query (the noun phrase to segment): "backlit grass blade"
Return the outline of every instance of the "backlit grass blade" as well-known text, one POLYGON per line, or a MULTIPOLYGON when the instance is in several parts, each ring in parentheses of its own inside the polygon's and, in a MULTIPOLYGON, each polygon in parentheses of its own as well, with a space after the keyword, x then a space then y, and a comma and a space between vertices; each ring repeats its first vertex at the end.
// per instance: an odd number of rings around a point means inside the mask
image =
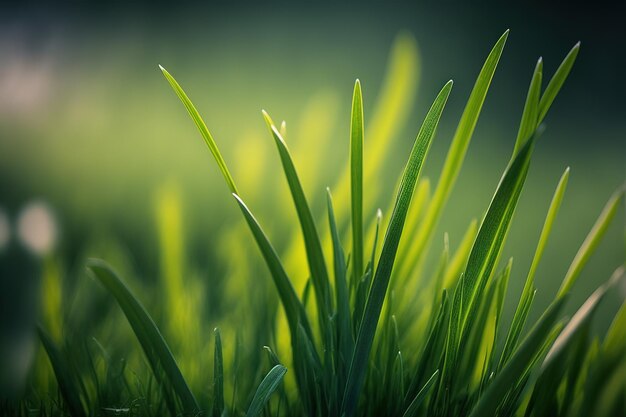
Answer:
POLYGON ((508 333, 505 342, 498 367, 499 370, 508 359, 517 345, 525 324, 535 292, 534 277, 537 267, 541 259, 555 219, 560 207, 567 185, 570 171, 568 167, 561 177, 557 186, 548 210, 531 266, 527 276, 520 300, 517 307, 508 333))
POLYGON ((223 362, 221 336, 219 329, 215 328, 214 332, 215 336, 214 361, 214 371, 213 394, 213 417, 221 417, 224 412, 224 388, 223 384, 224 380, 223 362))
POLYGON ((478 76, 456 130, 442 169, 441 175, 429 206, 424 217, 420 231, 416 238, 408 256, 414 257, 418 256, 423 257, 429 243, 436 228, 439 219, 458 176, 490 85, 509 33, 507 29, 496 43, 488 56, 478 76))
POLYGON ((268 402, 272 394, 278 387, 287 371, 287 368, 281 365, 276 365, 267 374, 258 387, 246 414, 246 417, 255 417, 261 415, 263 409, 268 402))
POLYGON ((496 411, 507 394, 516 384, 522 377, 529 367, 551 333, 556 322, 560 311, 564 303, 566 298, 559 298, 551 304, 521 344, 519 348, 507 363, 491 382, 472 410, 470 417, 478 417, 496 415, 496 411))
POLYGON ((237 189, 231 175, 221 154, 215 142, 206 125, 193 104, 182 88, 170 73, 161 66, 159 64, 159 67, 167 80, 187 110, 200 132, 206 144, 210 150, 217 163, 220 170, 232 194, 233 193, 238 193, 237 189))
POLYGON ((193 394, 189 388, 168 346, 156 325, 145 309, 122 280, 117 275, 111 267, 103 261, 95 259, 90 259, 87 264, 88 268, 113 296, 119 304, 142 347, 155 376, 164 387, 165 394, 169 395, 170 389, 175 392, 184 411, 188 413, 193 413, 199 411, 199 407, 193 394))
POLYGON ((491 202, 480 228, 469 257, 463 280, 463 298, 460 304, 453 306, 453 314, 460 314, 461 328, 452 333, 461 336, 460 343, 465 334, 465 330, 470 327, 474 318, 473 313, 478 307, 481 296, 492 273, 502 249, 518 199, 524 184, 527 173, 534 144, 534 135, 520 150, 504 174, 491 202))
POLYGON ((350 138, 351 196, 352 241, 352 267, 355 281, 359 280, 363 274, 364 251, 363 242, 363 131, 364 133, 363 118, 363 106, 361 88, 359 80, 355 82, 353 97, 351 117, 350 138))
POLYGON ((564 83, 569 74, 578 54, 580 47, 580 42, 577 42, 567 55, 562 62, 551 79, 542 96, 539 105, 538 123, 541 123, 550 107, 564 83))
POLYGON ((404 171, 396 202, 385 237, 382 250, 357 335, 354 353, 352 357, 342 408, 347 416, 351 416, 355 413, 358 400, 366 373, 368 360, 384 300, 407 213, 415 186, 423 163, 433 138, 452 86, 452 81, 449 81, 442 89, 428 112, 418 134, 404 171))
POLYGON ((330 286, 329 278, 319 237, 311 211, 308 204, 294 165, 286 144, 267 113, 263 112, 265 119, 277 146, 284 171, 296 209, 300 223, 306 250, 307 259, 315 292, 322 332, 326 329, 329 315, 331 309, 330 286))
POLYGON ((562 297, 568 293, 577 278, 593 252, 606 232, 607 228, 614 217, 620 204, 624 198, 625 190, 625 186, 614 193, 606 204, 599 217, 590 231, 576 255, 569 268, 556 297, 562 297))
POLYGON ((542 58, 539 58, 532 77, 525 104, 513 153, 515 156, 525 141, 532 135, 536 128, 537 124, 541 91, 543 63, 542 58))
POLYGON ((417 394, 405 412, 404 411, 403 417, 412 417, 416 416, 419 408, 428 393, 429 393, 430 389, 434 384, 439 373, 439 370, 436 370, 433 374, 427 381, 417 394))
POLYGON ((237 195, 233 194, 247 222, 255 240, 269 269, 283 306, 289 324, 292 340, 297 336, 297 328, 299 323, 303 326, 309 338, 313 337, 304 308, 299 299, 288 277, 276 252, 258 223, 241 198, 237 195))
POLYGON ((77 385, 69 364, 49 335, 38 325, 37 330, 40 339, 52 366, 60 392, 66 405, 72 416, 86 416, 81 399, 80 389, 77 385))

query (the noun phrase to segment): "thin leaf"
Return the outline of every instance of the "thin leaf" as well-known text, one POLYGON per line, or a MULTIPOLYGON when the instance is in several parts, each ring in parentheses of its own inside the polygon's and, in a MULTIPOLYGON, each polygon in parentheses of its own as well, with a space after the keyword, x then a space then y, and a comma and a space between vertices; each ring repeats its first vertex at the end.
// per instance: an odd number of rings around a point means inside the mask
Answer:
POLYGON ((223 370, 223 362, 221 336, 219 329, 215 328, 214 332, 215 336, 214 363, 214 375, 213 398, 213 417, 221 417, 224 412, 224 388, 223 383, 224 379, 223 370))
POLYGON ((514 148, 513 155, 516 155, 520 148, 525 142, 535 131, 537 124, 539 108, 539 103, 541 92, 541 88, 543 64, 542 58, 539 58, 532 77, 525 104, 514 148))
POLYGON ((272 394, 278 387, 287 371, 287 368, 281 365, 276 365, 267 374, 258 387, 246 414, 247 417, 254 417, 259 416, 268 402, 272 394))
POLYGON ((190 413, 198 411, 199 407, 193 394, 189 388, 168 346, 156 325, 145 309, 122 280, 118 276, 110 266, 103 261, 95 259, 90 259, 86 266, 96 278, 102 283, 118 302, 142 347, 154 374, 158 381, 165 386, 165 393, 170 396, 168 387, 175 392, 180 401, 184 411, 190 413))
POLYGON ((418 411, 419 407, 425 398, 428 393, 430 389, 434 384, 439 373, 439 370, 436 370, 433 374, 427 381, 417 394, 403 415, 403 417, 411 417, 416 416, 418 411))
POLYGON ((580 42, 577 42, 564 59, 548 84, 540 100, 539 108, 538 123, 542 121, 568 76, 579 52, 580 42))
POLYGON ((170 73, 161 66, 159 64, 159 67, 167 80, 187 110, 197 127, 216 161, 221 172, 231 192, 238 194, 237 189, 231 175, 221 154, 215 142, 206 125, 193 104, 182 88, 170 73))
POLYGON ((356 280, 360 279, 363 273, 363 264, 364 260, 363 249, 363 170, 363 134, 364 130, 363 119, 363 108, 361 88, 358 78, 355 83, 353 96, 350 133, 350 155, 351 177, 351 201, 352 235, 353 248, 352 253, 352 261, 353 272, 356 280))
POLYGON ((625 190, 623 187, 614 193, 606 204, 599 217, 590 231, 573 260, 559 289, 556 297, 562 297, 568 293, 575 281, 607 230, 609 225, 616 213, 619 205, 624 198, 625 190))
POLYGON ((285 174, 299 219, 306 249, 306 254, 315 293, 322 333, 324 334, 330 314, 331 307, 330 288, 329 278, 317 229, 294 165, 286 144, 267 113, 263 112, 265 119, 277 146, 285 174))
POLYGON ((435 133, 441 115, 452 87, 452 81, 449 81, 442 89, 431 107, 417 136, 403 175, 401 185, 396 200, 396 204, 384 240, 382 251, 369 294, 357 336, 354 353, 352 359, 342 408, 347 416, 352 416, 356 410, 358 399, 367 369, 367 363, 382 308, 404 223, 413 192, 423 163, 435 133))

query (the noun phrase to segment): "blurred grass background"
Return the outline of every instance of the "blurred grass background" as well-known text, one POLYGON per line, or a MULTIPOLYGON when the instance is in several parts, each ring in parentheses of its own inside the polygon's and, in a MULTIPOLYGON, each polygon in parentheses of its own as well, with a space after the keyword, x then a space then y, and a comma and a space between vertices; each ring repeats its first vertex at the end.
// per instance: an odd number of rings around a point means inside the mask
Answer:
MULTIPOLYGON (((626 146, 626 45, 626 8, 623 2, 591 5, 552 4, 499 5, 491 1, 475 7, 451 3, 415 2, 297 5, 237 4, 172 6, 119 3, 107 4, 68 3, 51 7, 5 5, 0 17, 0 209, 13 225, 27 203, 42 200, 55 213, 59 235, 54 252, 41 261, 23 251, 14 240, 0 249, 3 329, 21 327, 40 317, 38 308, 73 311, 84 320, 99 313, 95 305, 83 306, 78 288, 85 285, 84 262, 86 256, 101 256, 147 285, 140 298, 148 305, 159 305, 163 295, 150 290, 152 284, 169 276, 185 276, 185 285, 167 290, 203 307, 203 317, 187 317, 190 327, 197 320, 225 328, 239 291, 269 287, 264 267, 241 269, 241 264, 260 265, 259 256, 203 142, 156 66, 162 64, 176 76, 200 110, 250 204, 280 249, 285 250, 296 223, 282 224, 282 216, 294 220, 275 150, 259 112, 264 107, 277 119, 287 121, 288 140, 312 206, 322 215, 324 186, 332 185, 347 160, 350 99, 355 77, 363 83, 366 124, 380 90, 394 37, 407 32, 416 39, 419 52, 419 83, 406 126, 401 126, 393 142, 392 156, 378 183, 385 185, 377 205, 384 209, 427 107, 442 84, 452 77, 456 83, 423 174, 436 181, 454 129, 480 66, 491 45, 506 28, 512 29, 460 177, 437 232, 440 244, 431 251, 434 259, 440 252, 446 230, 455 248, 470 220, 483 216, 512 149, 528 83, 538 56, 544 56, 545 74, 551 74, 575 41, 582 41, 581 52, 570 77, 545 122, 547 129, 539 142, 504 255, 515 257, 508 299, 518 299, 550 199, 562 170, 571 165, 570 184, 537 277, 536 313, 551 301, 571 260, 610 194, 624 182, 626 146), (56 270, 65 290, 56 302, 47 290, 39 303, 42 271, 56 270), (180 252, 168 260, 161 255, 172 238, 180 252), (240 262, 224 254, 239 247, 240 262), (288 205, 277 210, 277 201, 288 205)), ((624 215, 620 215, 585 271, 570 301, 570 312, 624 260, 624 215)), ((598 326, 602 331, 626 292, 625 288, 603 307, 598 326)))

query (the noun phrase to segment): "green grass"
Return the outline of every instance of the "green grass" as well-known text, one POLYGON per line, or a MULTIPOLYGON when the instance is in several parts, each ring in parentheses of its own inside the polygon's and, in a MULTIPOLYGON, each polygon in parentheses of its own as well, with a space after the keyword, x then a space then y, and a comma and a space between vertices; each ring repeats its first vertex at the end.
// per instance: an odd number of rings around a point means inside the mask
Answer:
MULTIPOLYGON (((624 188, 615 191, 575 256, 554 299, 535 323, 527 323, 536 292, 535 277, 565 194, 570 169, 566 168, 556 187, 521 295, 510 323, 503 316, 513 264, 512 258, 502 262, 504 247, 540 135, 538 130, 574 64, 580 44, 574 46, 542 92, 543 61, 539 59, 533 72, 510 159, 481 221, 470 224, 456 251, 451 253, 447 233, 438 263, 431 269, 425 259, 435 240, 435 231, 457 180, 509 33, 499 37, 478 75, 455 132, 435 189, 420 174, 453 86, 449 80, 433 100, 410 150, 388 214, 369 218, 368 193, 379 193, 368 181, 376 174, 368 164, 378 167, 386 155, 377 152, 367 157, 369 131, 364 123, 361 83, 355 81, 349 137, 349 169, 326 192, 326 212, 321 215, 310 206, 287 143, 285 122, 277 126, 266 112, 262 113, 279 157, 301 231, 285 247, 303 242, 303 257, 284 250, 285 242, 274 245, 270 227, 266 231, 238 187, 217 144, 194 105, 174 77, 161 66, 163 74, 197 126, 243 216, 242 228, 231 228, 214 237, 244 274, 242 281, 226 276, 236 288, 238 304, 213 333, 212 350, 203 332, 202 315, 192 289, 182 285, 178 217, 175 195, 167 197, 159 218, 162 223, 162 250, 168 254, 163 311, 143 307, 145 289, 125 280, 102 260, 89 260, 87 267, 121 308, 144 355, 119 347, 129 345, 75 342, 88 339, 89 332, 74 334, 73 340, 55 340, 42 329, 38 332, 56 379, 51 392, 41 385, 18 403, 1 404, 6 413, 24 415, 192 415, 427 416, 613 416, 626 414, 626 303, 622 307, 603 339, 591 332, 591 321, 600 303, 624 277, 623 265, 615 265, 616 272, 590 296, 570 320, 562 312, 572 289, 624 201, 624 188), (253 241, 266 264, 262 272, 245 254, 253 241), (266 270, 274 289, 268 296, 263 293, 266 270), (167 329, 162 333, 156 325, 163 320, 165 310, 167 329), (348 206, 334 208, 333 194, 348 206), (184 371, 197 375, 189 383, 184 371)), ((411 77, 400 77, 382 100, 395 95, 411 77)), ((206 285, 219 293, 215 271, 209 271, 206 285)), ((373 130, 378 151, 381 127, 373 130)))

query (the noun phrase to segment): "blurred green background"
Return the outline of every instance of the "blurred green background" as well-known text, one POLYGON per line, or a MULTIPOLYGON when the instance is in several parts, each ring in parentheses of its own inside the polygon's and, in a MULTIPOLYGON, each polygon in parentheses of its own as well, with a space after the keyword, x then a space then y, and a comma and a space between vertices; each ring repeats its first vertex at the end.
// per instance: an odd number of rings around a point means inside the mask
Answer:
MULTIPOLYGON (((376 204, 384 210, 421 121, 437 90, 451 77, 456 83, 423 174, 436 181, 457 122, 482 62, 502 31, 512 29, 476 130, 462 172, 438 229, 441 245, 430 252, 439 254, 446 230, 454 249, 469 221, 482 216, 511 153, 532 70, 539 55, 544 57, 544 79, 550 76, 575 42, 583 42, 574 70, 545 121, 546 130, 538 144, 504 255, 515 257, 508 304, 509 318, 523 284, 554 187, 566 166, 572 167, 569 187, 537 277, 538 293, 531 319, 553 298, 570 262, 609 196, 624 182, 626 146, 626 9, 624 2, 589 5, 530 2, 523 5, 488 2, 475 6, 432 2, 277 4, 248 3, 175 5, 69 3, 45 7, 6 4, 0 14, 0 211, 14 230, 22 210, 33 201, 44 202, 55 215, 58 235, 51 257, 61 266, 66 287, 62 306, 77 306, 70 295, 85 277, 83 265, 86 256, 105 257, 150 284, 162 271, 155 204, 167 189, 180 196, 186 265, 207 284, 201 297, 208 322, 213 323, 231 307, 220 296, 220 289, 236 270, 222 255, 229 231, 244 223, 197 131, 156 66, 161 63, 179 80, 204 117, 247 200, 281 249, 297 226, 291 206, 277 211, 277 195, 287 195, 278 158, 259 111, 266 108, 275 119, 286 120, 290 144, 312 206, 323 216, 325 185, 332 185, 347 161, 350 100, 355 78, 363 84, 366 124, 380 91, 394 37, 406 32, 416 39, 419 52, 419 84, 410 104, 408 121, 392 139, 391 160, 380 174, 381 198, 376 204)), ((0 247, 2 270, 2 325, 5 330, 37 320, 42 260, 23 249, 12 232, 10 242, 0 247)), ((585 271, 570 301, 570 312, 624 260, 624 217, 622 211, 585 271)), ((597 320, 600 332, 626 293, 626 288, 614 293, 597 320)), ((240 281, 241 290, 269 282, 264 266, 248 281, 240 281)), ((259 260, 255 247, 241 243, 241 257, 259 260)), ((159 296, 148 292, 141 296, 145 302, 159 296)))

